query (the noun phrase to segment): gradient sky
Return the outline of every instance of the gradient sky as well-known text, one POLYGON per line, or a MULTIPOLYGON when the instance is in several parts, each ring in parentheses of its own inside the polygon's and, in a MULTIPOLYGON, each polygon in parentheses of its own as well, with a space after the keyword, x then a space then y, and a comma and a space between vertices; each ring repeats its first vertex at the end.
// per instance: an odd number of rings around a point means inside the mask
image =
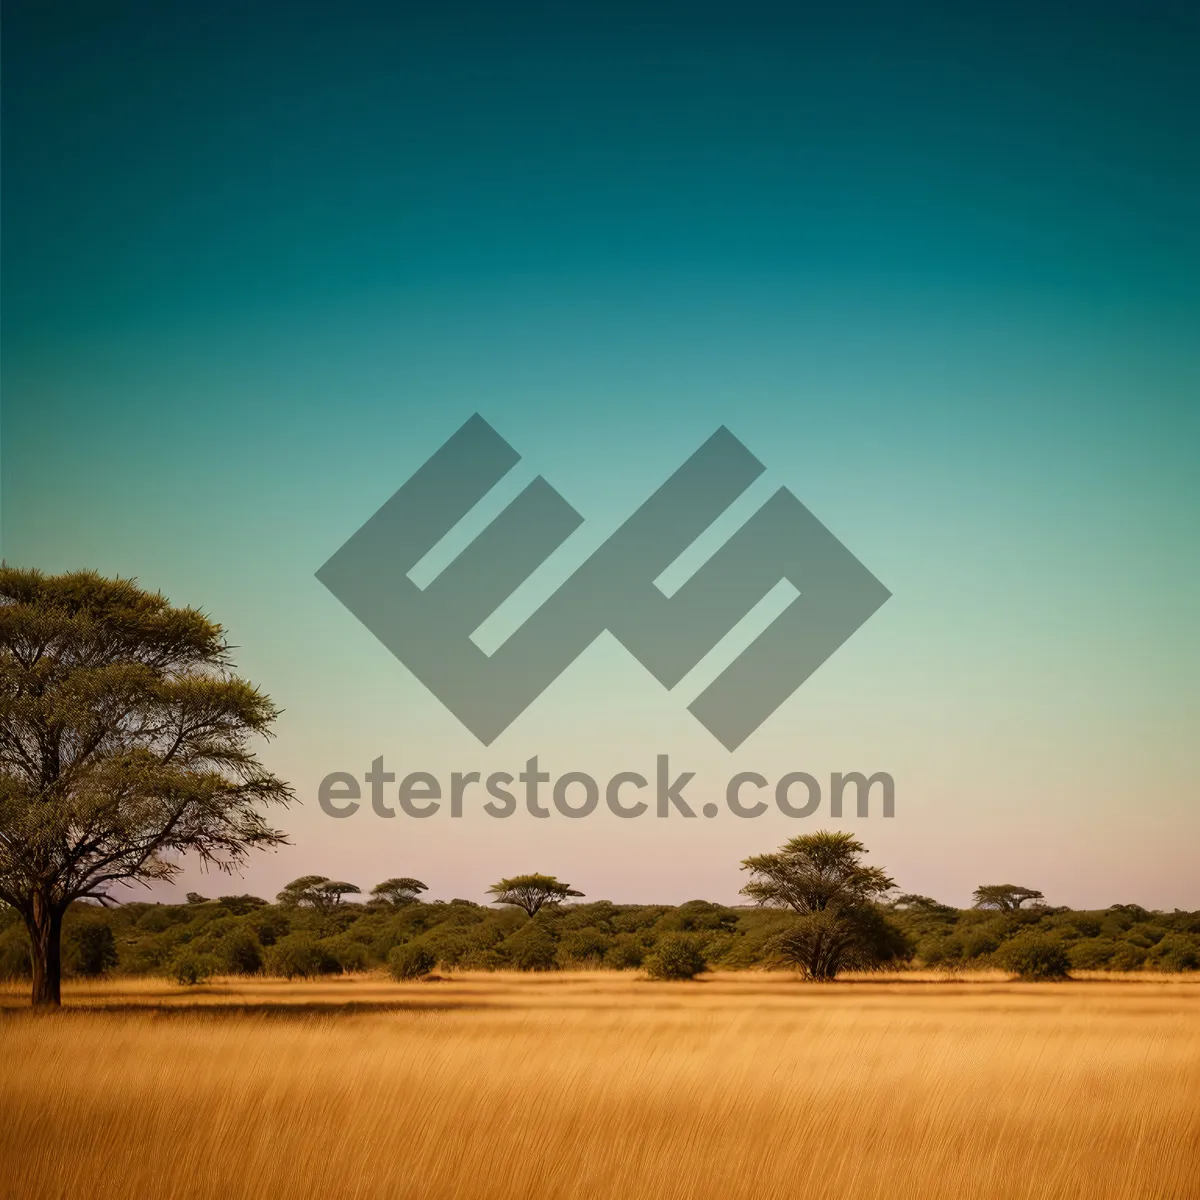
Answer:
POLYGON ((359 4, 266 6, 7 1, 3 21, 3 555, 17 564, 123 573, 210 612, 229 628, 240 668, 287 709, 265 757, 306 803, 279 818, 295 845, 255 861, 240 884, 185 873, 186 888, 272 892, 312 871, 368 885, 388 875, 417 874, 437 897, 476 897, 499 875, 541 869, 613 900, 735 899, 739 860, 829 819, 619 821, 601 811, 588 819, 329 820, 314 803, 318 780, 334 769, 362 773, 377 754, 395 771, 514 770, 535 752, 552 771, 652 771, 656 752, 697 773, 694 799, 716 798, 732 771, 889 771, 897 780, 896 818, 843 819, 904 888, 963 904, 979 882, 1040 886, 1052 903, 1200 908, 1200 635, 1200 10, 1185 4, 863 6, 359 4), (587 519, 559 563, 578 562, 723 423, 889 587, 894 597, 736 752, 727 754, 620 646, 605 636, 486 750, 313 578, 316 569, 465 419, 478 410, 587 519))

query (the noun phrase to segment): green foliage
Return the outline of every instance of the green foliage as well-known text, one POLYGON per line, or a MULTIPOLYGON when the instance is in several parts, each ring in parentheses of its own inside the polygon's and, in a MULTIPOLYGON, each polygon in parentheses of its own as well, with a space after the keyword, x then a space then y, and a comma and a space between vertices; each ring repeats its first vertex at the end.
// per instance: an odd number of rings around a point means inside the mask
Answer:
POLYGON ((1025 980, 1042 980, 1063 979, 1068 977, 1071 964, 1067 949, 1059 939, 1042 933, 1027 931, 1008 941, 995 955, 998 966, 1025 980))
POLYGON ((610 969, 625 970, 636 969, 642 966, 647 951, 642 939, 634 933, 621 932, 614 935, 610 944, 604 955, 603 965, 610 969))
POLYGON ((1145 962, 1147 955, 1145 950, 1128 942, 1121 941, 1116 944, 1114 952, 1107 965, 1109 970, 1128 972, 1140 969, 1145 962))
POLYGON ((224 973, 235 975, 253 975, 260 972, 264 962, 262 946, 251 930, 239 926, 219 941, 217 955, 224 973))
POLYGON ((11 982, 28 980, 31 975, 32 967, 28 934, 23 926, 14 924, 0 931, 0 981, 11 982))
POLYGON ((306 907, 326 914, 342 903, 343 897, 347 895, 360 894, 361 889, 355 885, 344 881, 335 881, 323 876, 307 875, 292 881, 277 896, 278 903, 285 907, 306 907))
POLYGON ((695 935, 675 932, 665 935, 645 959, 644 966, 649 978, 661 980, 690 980, 707 969, 708 964, 700 941, 695 935))
POLYGON ((73 923, 67 930, 63 940, 63 966, 68 974, 80 976, 93 977, 102 975, 118 965, 118 954, 112 930, 107 924, 91 919, 84 919, 73 923))
POLYGON ((31 932, 34 1004, 59 1004, 59 958, 51 949, 59 939, 64 915, 78 899, 107 899, 113 883, 168 879, 178 873, 180 854, 225 868, 239 864, 253 848, 280 845, 285 837, 265 823, 262 808, 292 799, 291 788, 264 769, 252 749, 255 737, 268 736, 278 711, 266 695, 233 674, 224 630, 197 609, 174 608, 162 595, 144 591, 133 580, 111 579, 86 571, 55 575, 0 565, 0 747, 0 901, 20 911, 31 932))
POLYGON ((290 979, 297 978, 309 978, 321 975, 340 973, 341 967, 335 957, 319 941, 304 933, 293 933, 282 938, 271 947, 266 956, 266 973, 290 979))
POLYGON ((556 945, 547 925, 537 920, 530 920, 502 942, 499 949, 505 960, 518 970, 536 971, 551 970, 556 964, 556 945))
POLYGON ((371 963, 369 948, 353 936, 353 930, 322 940, 319 944, 326 955, 336 963, 336 969, 343 973, 358 972, 366 970, 371 963))
POLYGON ((428 890, 425 884, 419 880, 409 877, 398 877, 383 881, 371 889, 371 897, 375 902, 398 906, 408 905, 417 901, 420 893, 428 890))
POLYGON ((977 909, 993 909, 1005 912, 1013 912, 1019 910, 1027 902, 1040 903, 1044 898, 1042 892, 1022 886, 1009 884, 983 885, 975 889, 973 898, 977 909))
POLYGON ((566 967, 576 967, 600 964, 608 953, 612 944, 612 937, 602 928, 586 927, 566 931, 559 940, 557 954, 559 965, 566 967))
POLYGON ((242 916, 266 906, 268 902, 258 896, 242 895, 221 896, 217 902, 226 910, 236 916, 242 916))
MULTIPOLYGON (((67 915, 64 942, 66 969, 173 976, 179 959, 199 960, 205 971, 225 975, 267 973, 293 977, 391 969, 392 951, 416 944, 438 964, 458 970, 650 969, 679 936, 690 940, 711 969, 790 968, 818 980, 831 972, 904 963, 914 951, 918 964, 952 971, 996 967, 1014 942, 1019 950, 1028 936, 1049 939, 1064 948, 1071 970, 1186 971, 1200 966, 1200 913, 1154 913, 1128 906, 1090 913, 1044 908, 958 910, 925 897, 908 896, 889 904, 840 903, 808 915, 778 906, 729 907, 696 900, 679 905, 619 905, 607 901, 547 904, 531 919, 517 907, 488 908, 468 901, 391 903, 374 898, 366 904, 267 904, 252 897, 225 897, 200 903, 129 903, 106 908, 77 904, 67 915)), ((0 979, 26 979, 30 972, 28 939, 19 915, 0 906, 0 979)))
POLYGON ((156 904, 151 907, 147 907, 140 915, 137 922, 139 928, 149 933, 160 933, 165 931, 173 925, 188 922, 191 918, 191 914, 183 911, 182 906, 156 904))
POLYGON ((393 978, 399 981, 407 981, 419 978, 432 972, 438 963, 436 957, 427 946, 415 942, 394 947, 388 954, 387 959, 388 968, 393 978))
POLYGON ((737 926, 738 915, 736 910, 701 900, 692 900, 670 910, 662 915, 656 923, 656 928, 663 931, 694 932, 704 931, 725 932, 733 930, 737 926))
POLYGON ((1147 955, 1145 966, 1156 971, 1179 972, 1197 969, 1200 965, 1200 938, 1183 934, 1168 934, 1161 939, 1147 955))
POLYGON ((206 982, 218 973, 220 964, 214 956, 206 954, 198 954, 186 949, 177 957, 172 965, 171 975, 175 982, 183 986, 191 986, 206 982))
POLYGON ((908 954, 908 943, 877 902, 895 883, 879 868, 865 866, 861 860, 866 851, 862 843, 848 833, 822 831, 790 839, 778 853, 750 857, 742 863, 753 879, 741 890, 760 904, 790 909, 797 915, 770 944, 770 953, 778 963, 796 968, 809 980, 831 980, 844 969, 867 969, 908 954))
POLYGON ((908 957, 908 947, 903 935, 888 921, 883 911, 876 905, 858 905, 844 908, 830 908, 797 914, 770 947, 777 963, 800 970, 805 978, 816 981, 831 981, 843 970, 871 970, 891 961, 908 957))
POLYGON ((744 860, 741 867, 751 873, 751 880, 741 892, 760 904, 790 908, 799 913, 817 912, 828 908, 843 909, 870 902, 881 897, 895 885, 880 868, 866 866, 860 861, 867 849, 849 833, 820 831, 791 838, 777 853, 753 856, 744 860))
POLYGON ((494 897, 494 903, 520 908, 532 918, 545 906, 559 904, 568 898, 583 896, 582 892, 576 890, 554 877, 534 873, 503 879, 488 888, 488 893, 494 897))
POLYGON ((1068 946, 1068 954, 1072 968, 1082 970, 1103 970, 1109 967, 1117 948, 1117 944, 1112 938, 1098 937, 1088 937, 1068 946))

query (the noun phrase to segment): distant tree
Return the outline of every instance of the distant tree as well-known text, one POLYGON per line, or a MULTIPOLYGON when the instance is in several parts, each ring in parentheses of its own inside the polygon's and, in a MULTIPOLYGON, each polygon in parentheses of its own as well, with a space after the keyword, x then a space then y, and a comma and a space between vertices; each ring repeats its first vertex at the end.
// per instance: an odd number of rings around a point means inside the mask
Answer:
POLYGON ((217 902, 236 916, 242 916, 266 906, 266 900, 252 895, 245 894, 241 895, 221 896, 217 902))
POLYGON ((303 933, 292 933, 278 940, 267 953, 265 966, 267 973, 291 979, 297 977, 307 978, 324 974, 335 974, 341 971, 340 965, 324 944, 303 933))
MULTIPOLYGON (((330 881, 316 889, 318 897, 325 902, 324 908, 328 909, 341 905, 344 896, 361 894, 361 889, 357 886, 347 882, 339 881, 330 881)), ((318 902, 318 907, 322 906, 318 902)))
POLYGON ((275 846, 287 840, 264 822, 261 807, 291 800, 292 789, 264 769, 251 749, 252 738, 268 735, 278 712, 267 696, 233 674, 224 630, 198 610, 179 608, 125 580, 80 572, 54 576, 0 565, 0 900, 18 910, 31 942, 33 1005, 59 1005, 63 916, 72 902, 87 897, 107 904, 112 885, 170 879, 181 869, 174 856, 191 851, 205 864, 231 871, 253 848, 275 846))
POLYGON ((118 955, 114 936, 110 926, 93 919, 80 922, 69 929, 64 939, 64 957, 67 967, 73 974, 90 977, 101 976, 118 964, 118 955))
POLYGON ((890 901, 892 907, 899 910, 909 910, 917 912, 937 912, 956 911, 949 907, 939 902, 930 897, 918 894, 903 894, 890 901))
POLYGON ((500 880, 486 890, 494 897, 494 903, 516 907, 524 910, 532 919, 544 906, 558 904, 570 897, 582 897, 584 894, 559 881, 555 877, 538 874, 528 874, 500 880))
POLYGON ((287 907, 307 907, 326 914, 339 905, 345 895, 360 894, 361 889, 350 883, 330 880, 327 876, 307 875, 292 881, 277 895, 277 902, 287 907))
POLYGON ((1043 892, 1017 885, 1003 884, 1001 885, 984 885, 976 888, 973 896, 975 908, 988 909, 1006 912, 1017 912, 1026 901, 1038 902, 1044 899, 1043 892))
POLYGON ((200 904, 208 902, 208 898, 199 893, 193 891, 186 893, 186 902, 189 904, 200 904))
POLYGON ((876 902, 895 885, 882 869, 864 865, 860 860, 867 850, 849 833, 821 831, 792 838, 777 852, 744 859, 742 868, 751 872, 752 880, 741 891, 762 905, 788 908, 797 914, 790 927, 773 941, 776 958, 801 970, 807 979, 833 980, 841 969, 870 967, 901 952, 903 940, 881 915, 876 902))
POLYGON ((1034 931, 1029 931, 1011 939, 1001 945, 995 956, 998 963, 1002 968, 1015 974, 1024 980, 1050 980, 1067 978, 1071 964, 1067 949, 1059 939, 1034 931))
POLYGON ((411 877, 399 877, 383 881, 371 889, 370 895, 375 901, 395 906, 402 906, 417 902, 420 893, 428 890, 424 883, 411 877))
POLYGON ((30 978, 32 969, 30 958, 29 940, 25 929, 20 926, 12 926, 0 932, 0 981, 9 981, 26 980, 30 978))
POLYGON ((236 929, 221 939, 218 953, 222 966, 227 973, 239 975, 252 975, 258 973, 263 965, 262 945, 249 929, 236 929))
POLYGON ((650 978, 661 980, 690 980, 707 969, 707 964, 701 941, 694 935, 681 932, 665 934, 645 958, 643 964, 650 978))
POLYGON ((1147 954, 1147 965, 1156 970, 1178 972, 1194 970, 1200 965, 1200 939, 1183 934, 1173 933, 1165 935, 1147 954))
POLYGON ((319 905, 315 888, 329 882, 328 877, 316 875, 306 875, 289 882, 276 896, 277 903, 286 907, 306 906, 315 908, 319 905))
POLYGON ((890 923, 877 905, 868 903, 845 908, 830 907, 814 912, 798 914, 788 928, 770 942, 771 955, 780 964, 796 968, 809 980, 829 981, 845 970, 870 970, 886 962, 907 957, 909 948, 902 934, 890 923))
POLYGON ((530 971, 552 970, 556 965, 557 951, 555 940, 541 922, 530 921, 524 924, 501 943, 500 950, 511 965, 519 970, 530 971))
POLYGON ((191 986, 206 982, 218 972, 220 964, 214 955, 197 953, 185 947, 171 964, 171 976, 180 986, 191 986))
POLYGON ((432 972, 437 964, 436 955, 427 947, 415 942, 410 942, 393 947, 388 953, 387 960, 389 971, 396 981, 408 981, 420 978, 432 972))
POLYGON ((844 909, 879 898, 896 885, 881 868, 864 866, 859 860, 867 852, 860 841, 848 833, 821 831, 793 837, 778 852, 749 857, 743 861, 742 868, 751 872, 752 881, 740 890, 760 904, 787 907, 803 914, 831 908, 844 909))

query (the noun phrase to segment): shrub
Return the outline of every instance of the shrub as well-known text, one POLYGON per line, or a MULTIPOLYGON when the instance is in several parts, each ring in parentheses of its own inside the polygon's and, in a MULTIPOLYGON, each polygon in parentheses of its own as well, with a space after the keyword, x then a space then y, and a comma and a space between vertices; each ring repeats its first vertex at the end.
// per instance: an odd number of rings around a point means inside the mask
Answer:
POLYGON ((742 939, 733 933, 725 931, 704 933, 698 935, 703 953, 709 965, 724 965, 728 960, 736 961, 736 957, 733 953, 734 949, 742 939))
POLYGON ((1116 971, 1134 971, 1140 969, 1145 961, 1147 956, 1146 950, 1142 948, 1125 941, 1119 941, 1108 964, 1108 969, 1116 971))
POLYGON ((994 927, 978 927, 965 930, 957 936, 961 951, 961 957, 965 959, 974 959, 986 957, 998 949, 1002 941, 1001 933, 994 927))
POLYGON ((298 933, 281 938, 268 952, 266 966, 269 973, 290 979, 298 977, 307 978, 323 974, 337 974, 341 969, 335 958, 316 941, 306 934, 298 933))
POLYGON ((569 931, 562 939, 558 948, 558 959, 561 965, 568 966, 581 964, 598 963, 604 958, 611 944, 611 940, 600 930, 593 927, 569 931))
POLYGON ((501 943, 500 949, 510 963, 519 970, 536 971, 553 969, 556 962, 556 943, 539 921, 530 920, 501 943))
POLYGON ((871 970, 891 960, 909 958, 910 951, 905 937, 878 906, 865 904, 842 912, 831 908, 794 915, 787 928, 772 942, 773 958, 780 964, 798 968, 807 979, 819 981, 833 980, 842 970, 871 970))
POLYGON ((961 966, 962 946, 955 938, 937 935, 922 939, 917 945, 917 954, 924 966, 935 966, 950 970, 954 970, 961 966))
POLYGON ((198 954, 185 949, 175 959, 171 969, 172 978, 180 985, 191 986, 205 982, 218 973, 219 965, 214 955, 198 954))
POLYGON ((430 973, 436 966, 436 957, 429 948, 418 943, 413 942, 393 947, 387 958, 389 972, 396 981, 414 980, 430 973))
POLYGON ((1110 964, 1117 946, 1111 938, 1101 937, 1093 937, 1076 943, 1070 946, 1068 952, 1072 967, 1084 970, 1103 970, 1110 964))
POLYGON ((219 897, 219 904, 234 915, 241 916, 266 906, 268 901, 256 896, 243 894, 219 897))
POLYGON ((30 979, 32 972, 29 939, 23 925, 12 925, 0 934, 0 981, 13 981, 30 979))
POLYGON ((369 953, 367 947, 345 935, 325 940, 322 944, 324 951, 336 961, 338 969, 344 972, 364 971, 369 965, 369 953))
POLYGON ((148 933, 160 933, 165 931, 173 925, 186 921, 188 917, 186 913, 176 913, 185 906, 155 904, 144 911, 137 920, 137 927, 141 930, 148 933))
POLYGON ((263 963, 262 946, 249 930, 236 930, 222 939, 219 948, 219 955, 224 970, 229 974, 244 975, 254 975, 262 969, 263 963))
POLYGON ((63 961, 66 969, 70 974, 92 977, 103 975, 107 970, 117 965, 118 958, 115 940, 111 928, 106 924, 93 920, 87 920, 74 925, 68 930, 63 939, 63 961))
POLYGON ((1180 934, 1169 934, 1161 939, 1147 956, 1146 965, 1156 970, 1168 972, 1177 972, 1196 969, 1200 964, 1200 940, 1180 934))
POLYGON ((1028 932, 1017 936, 1004 944, 996 954, 996 960, 1001 967, 1025 980, 1046 980, 1067 978, 1071 964, 1066 949, 1059 940, 1037 932, 1028 932))
POLYGON ((620 970, 641 968, 646 952, 644 945, 636 935, 629 933, 619 933, 614 938, 603 959, 605 967, 620 970))
POLYGON ((688 980, 707 969, 707 964, 704 954, 696 938, 682 933, 673 933, 662 937, 644 960, 644 966, 650 978, 662 980, 688 980))
POLYGON ((663 932, 674 931, 681 932, 726 931, 731 930, 736 926, 738 913, 734 910, 703 900, 690 900, 663 914, 657 924, 663 932))

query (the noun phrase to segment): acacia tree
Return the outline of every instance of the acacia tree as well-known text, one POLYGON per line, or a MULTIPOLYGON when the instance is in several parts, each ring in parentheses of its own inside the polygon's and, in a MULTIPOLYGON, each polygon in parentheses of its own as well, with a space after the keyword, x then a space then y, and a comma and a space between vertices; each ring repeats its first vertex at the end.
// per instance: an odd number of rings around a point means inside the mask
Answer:
POLYGON ((557 904, 570 897, 581 897, 585 895, 553 877, 534 873, 503 879, 486 890, 494 897, 494 903, 521 908, 531 918, 545 906, 557 904))
POLYGON ((357 885, 342 881, 335 881, 323 876, 309 875, 293 880, 276 897, 277 901, 284 906, 307 907, 326 913, 341 904, 343 896, 362 893, 357 885))
POLYGON ((292 800, 291 788, 262 767, 251 747, 254 737, 268 737, 278 711, 267 696, 234 674, 223 628, 195 609, 173 607, 162 595, 142 590, 131 580, 105 578, 91 571, 54 576, 0 566, 0 900, 18 910, 30 935, 34 1006, 59 1005, 62 921, 69 904, 83 899, 109 904, 112 885, 169 880, 181 869, 174 857, 191 852, 206 866, 231 872, 253 849, 280 845, 287 839, 264 821, 262 806, 292 800))
POLYGON ((398 907, 414 903, 419 899, 419 893, 429 890, 423 882, 411 877, 398 877, 383 881, 372 888, 370 895, 374 901, 398 907))
POLYGON ((1043 892, 1018 885, 1004 884, 1000 885, 983 885, 974 890, 973 899, 976 908, 998 910, 1004 912, 1014 912, 1020 910, 1025 901, 1041 902, 1044 898, 1043 892))
POLYGON ((829 980, 848 967, 868 967, 902 952, 902 940, 886 921, 875 902, 896 885, 881 868, 865 866, 860 860, 867 850, 849 833, 821 831, 791 838, 778 852, 748 857, 741 866, 753 876, 741 892, 762 905, 789 908, 798 915, 789 928, 776 939, 774 949, 780 959, 799 968, 808 979, 829 980))

